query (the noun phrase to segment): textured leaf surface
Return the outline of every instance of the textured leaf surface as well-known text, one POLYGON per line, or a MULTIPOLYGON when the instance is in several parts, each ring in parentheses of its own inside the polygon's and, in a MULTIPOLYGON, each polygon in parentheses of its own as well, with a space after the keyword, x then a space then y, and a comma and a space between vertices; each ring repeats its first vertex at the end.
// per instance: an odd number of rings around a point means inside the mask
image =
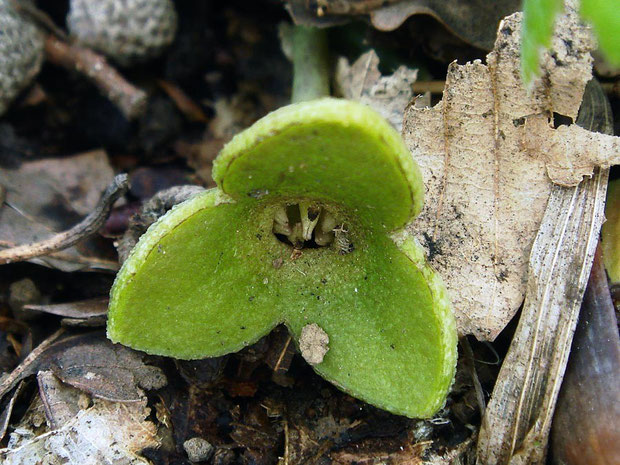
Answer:
POLYGON ((357 397, 393 412, 413 417, 428 417, 444 405, 445 395, 452 383, 456 361, 456 328, 444 286, 425 263, 422 251, 411 239, 404 240, 400 251, 391 239, 382 235, 370 237, 353 260, 335 264, 329 256, 321 257, 325 265, 313 266, 318 270, 326 269, 326 273, 312 273, 314 278, 297 279, 290 291, 308 296, 295 306, 286 308, 286 321, 298 341, 302 327, 315 322, 329 335, 329 349, 322 363, 315 366, 315 370, 341 388, 357 397))
POLYGON ((113 340, 150 353, 186 358, 214 356, 235 351, 257 340, 280 322, 285 322, 298 340, 303 326, 316 322, 330 337, 329 350, 323 362, 315 367, 318 372, 347 392, 390 411, 411 416, 429 416, 442 405, 453 378, 456 359, 456 337, 455 324, 443 286, 426 265, 421 251, 411 239, 403 242, 402 252, 387 234, 357 227, 358 223, 350 221, 350 240, 356 249, 343 256, 336 246, 304 250, 301 258, 291 259, 291 248, 278 240, 271 232, 275 204, 252 199, 239 203, 217 203, 222 194, 213 189, 178 206, 149 229, 123 267, 112 294, 108 331, 113 340))
POLYGON ((402 226, 420 211, 423 200, 423 188, 418 170, 400 136, 384 119, 366 106, 355 102, 327 98, 321 100, 289 105, 269 114, 247 130, 235 137, 223 150, 214 164, 213 177, 225 193, 236 199, 247 198, 305 197, 343 206, 365 222, 368 226, 385 228, 389 231, 402 226))
POLYGON ((263 290, 264 271, 271 263, 262 263, 264 250, 255 245, 258 229, 249 227, 246 205, 226 203, 218 204, 222 194, 217 190, 210 190, 176 207, 154 224, 142 238, 120 271, 111 295, 108 329, 108 336, 113 340, 147 352, 187 359, 216 356, 239 350, 255 341, 272 329, 279 320, 278 312, 263 290))

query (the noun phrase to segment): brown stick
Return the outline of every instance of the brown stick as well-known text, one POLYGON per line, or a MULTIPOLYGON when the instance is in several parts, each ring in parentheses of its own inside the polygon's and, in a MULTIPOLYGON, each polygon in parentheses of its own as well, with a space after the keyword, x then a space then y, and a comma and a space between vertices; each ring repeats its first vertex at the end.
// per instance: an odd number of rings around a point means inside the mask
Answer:
POLYGON ((15 262, 27 260, 39 256, 48 255, 54 252, 68 248, 83 239, 93 234, 103 226, 115 201, 128 190, 128 177, 126 174, 116 175, 114 180, 107 188, 95 209, 86 218, 69 230, 59 233, 48 239, 39 242, 17 246, 9 249, 0 250, 0 265, 15 262))
POLYGON ((141 115, 146 108, 147 96, 144 91, 134 86, 123 78, 102 56, 89 49, 73 44, 69 44, 50 34, 46 37, 45 46, 46 57, 49 62, 70 70, 75 70, 87 76, 101 91, 104 95, 118 107, 127 119, 131 120, 141 115))

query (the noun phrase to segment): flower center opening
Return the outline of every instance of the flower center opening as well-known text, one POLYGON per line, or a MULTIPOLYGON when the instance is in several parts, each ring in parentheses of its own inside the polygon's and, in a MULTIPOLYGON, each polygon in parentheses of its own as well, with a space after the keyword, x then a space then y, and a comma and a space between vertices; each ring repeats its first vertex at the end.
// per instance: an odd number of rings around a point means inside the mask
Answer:
POLYGON ((321 206, 307 202, 277 207, 274 215, 273 232, 278 239, 296 249, 327 247, 333 244, 341 254, 346 254, 351 252, 355 249, 348 236, 348 230, 345 224, 339 221, 327 210, 321 206))

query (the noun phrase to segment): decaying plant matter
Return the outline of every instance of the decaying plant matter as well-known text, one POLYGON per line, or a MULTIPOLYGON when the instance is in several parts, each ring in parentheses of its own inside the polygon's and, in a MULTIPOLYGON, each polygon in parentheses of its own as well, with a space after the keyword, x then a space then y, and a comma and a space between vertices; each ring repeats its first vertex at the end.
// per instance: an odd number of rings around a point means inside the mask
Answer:
POLYGON ((458 329, 461 334, 473 334, 480 339, 493 340, 512 318, 522 303, 526 290, 528 257, 554 184, 575 185, 597 165, 606 166, 616 163, 620 147, 618 138, 585 130, 575 125, 553 128, 553 114, 576 118, 586 84, 591 78, 591 50, 594 45, 588 32, 573 10, 559 20, 552 54, 547 54, 543 61, 545 77, 535 82, 532 89, 527 90, 521 81, 519 63, 521 16, 518 12, 501 23, 495 48, 487 57, 487 63, 450 64, 442 101, 433 108, 425 109, 410 107, 406 112, 403 132, 407 143, 423 174, 427 198, 423 212, 410 228, 427 250, 431 265, 442 275, 454 300, 458 329), (579 163, 569 155, 576 152, 582 157, 594 154, 587 163, 579 163), (561 171, 573 174, 570 178, 556 175, 561 171), (563 150, 569 145, 573 145, 570 153, 563 150), (587 170, 575 169, 588 164, 587 170))

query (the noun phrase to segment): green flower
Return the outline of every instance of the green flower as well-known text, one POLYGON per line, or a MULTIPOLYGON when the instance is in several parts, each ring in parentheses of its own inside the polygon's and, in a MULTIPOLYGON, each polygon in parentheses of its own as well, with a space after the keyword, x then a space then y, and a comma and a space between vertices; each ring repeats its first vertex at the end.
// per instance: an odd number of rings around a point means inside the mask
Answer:
POLYGON ((391 412, 412 417, 429 417, 443 406, 455 373, 457 333, 444 286, 426 263, 422 249, 403 228, 422 208, 423 188, 419 170, 397 132, 370 108, 355 102, 328 98, 290 105, 273 112, 236 137, 223 150, 214 163, 213 176, 218 186, 177 206, 148 229, 123 266, 112 289, 107 334, 114 341, 151 353, 185 359, 220 356, 249 346, 282 322, 288 327, 306 359, 321 376, 352 395, 391 412))

